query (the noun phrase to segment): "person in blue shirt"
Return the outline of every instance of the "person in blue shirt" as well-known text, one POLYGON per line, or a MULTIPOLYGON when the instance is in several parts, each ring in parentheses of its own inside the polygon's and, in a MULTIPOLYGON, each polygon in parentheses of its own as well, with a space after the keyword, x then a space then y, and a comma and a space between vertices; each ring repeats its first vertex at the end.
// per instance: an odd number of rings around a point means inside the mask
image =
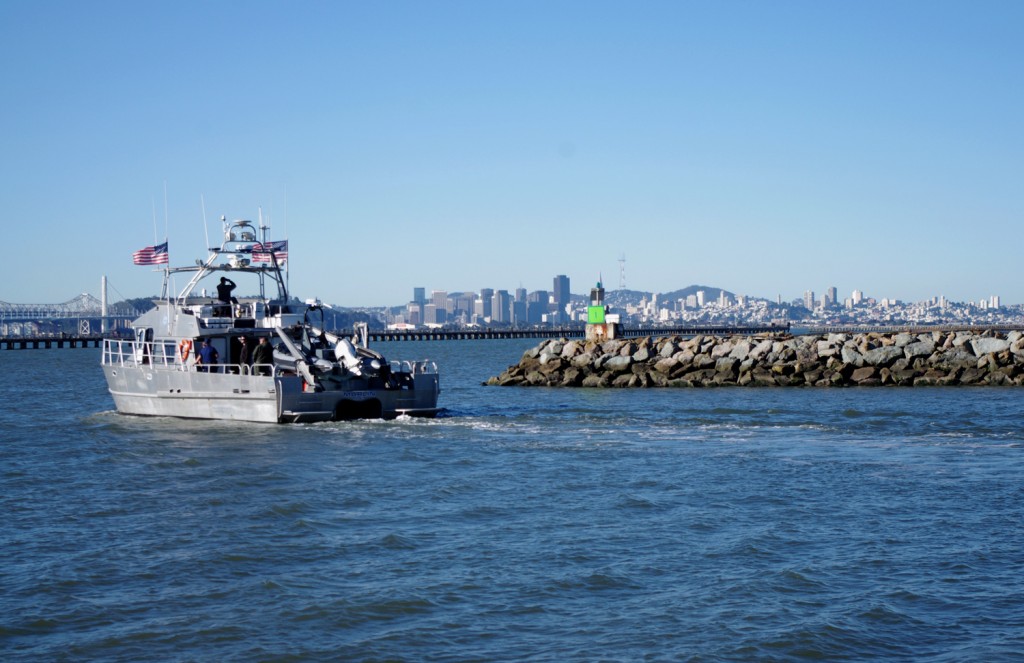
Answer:
POLYGON ((197 370, 203 372, 209 371, 216 372, 219 370, 217 366, 219 359, 219 353, 209 342, 204 340, 198 352, 197 361, 197 370))

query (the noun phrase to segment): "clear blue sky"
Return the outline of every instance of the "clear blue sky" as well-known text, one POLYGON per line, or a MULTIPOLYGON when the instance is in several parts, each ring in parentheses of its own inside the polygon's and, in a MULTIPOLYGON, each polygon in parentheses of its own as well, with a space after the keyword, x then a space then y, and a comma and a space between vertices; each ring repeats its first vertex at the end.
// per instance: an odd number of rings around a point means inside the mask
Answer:
POLYGON ((550 289, 553 275, 568 274, 574 292, 585 293, 600 273, 611 290, 619 285, 619 256, 625 253, 627 288, 661 292, 700 283, 754 296, 790 299, 829 287, 912 301, 939 295, 967 301, 998 293, 1005 303, 1024 303, 1019 265, 1024 204, 1024 2, 685 2, 58 2, 9 0, 0 4, 1 215, 8 248, 0 265, 0 301, 58 303, 85 291, 98 295, 101 275, 109 275, 114 300, 158 293, 159 275, 131 264, 131 252, 154 241, 154 206, 159 238, 169 237, 172 263, 205 257, 201 199, 214 237, 218 218, 255 218, 261 206, 277 238, 290 238, 292 293, 346 306, 404 304, 415 286, 445 290, 550 289))

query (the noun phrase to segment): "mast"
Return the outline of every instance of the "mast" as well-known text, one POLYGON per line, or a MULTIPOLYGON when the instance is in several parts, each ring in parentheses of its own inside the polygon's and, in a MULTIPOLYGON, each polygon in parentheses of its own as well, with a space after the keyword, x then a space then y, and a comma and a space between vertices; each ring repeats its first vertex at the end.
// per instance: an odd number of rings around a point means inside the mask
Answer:
POLYGON ((107 283, 107 278, 105 274, 101 278, 101 334, 106 335, 108 328, 108 318, 107 320, 108 312, 107 283))

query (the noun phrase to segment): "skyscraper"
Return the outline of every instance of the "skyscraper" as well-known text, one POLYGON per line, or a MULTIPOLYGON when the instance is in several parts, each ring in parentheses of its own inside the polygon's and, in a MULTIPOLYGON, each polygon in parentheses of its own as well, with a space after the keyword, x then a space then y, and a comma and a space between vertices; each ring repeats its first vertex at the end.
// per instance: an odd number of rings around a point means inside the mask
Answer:
POLYGON ((548 313, 549 297, 547 291, 536 291, 529 294, 527 298, 527 322, 530 324, 541 324, 544 320, 544 316, 548 313))
POLYGON ((511 306, 512 298, 506 290, 498 290, 493 294, 492 301, 492 321, 497 322, 507 323, 511 322, 511 306))
POLYGON ((481 304, 480 309, 477 313, 483 319, 492 318, 492 301, 494 293, 494 290, 490 288, 482 288, 480 291, 480 299, 478 300, 481 304))
MULTIPOLYGON (((448 294, 446 291, 434 290, 431 294, 431 299, 430 303, 435 307, 435 319, 432 321, 441 324, 447 323, 447 314, 448 310, 447 306, 448 294)), ((426 314, 427 321, 430 322, 430 316, 426 314)))
POLYGON ((571 296, 570 291, 570 281, 568 277, 564 275, 556 275, 553 280, 553 292, 554 304, 556 308, 556 321, 559 325, 566 321, 566 308, 570 301, 571 296))

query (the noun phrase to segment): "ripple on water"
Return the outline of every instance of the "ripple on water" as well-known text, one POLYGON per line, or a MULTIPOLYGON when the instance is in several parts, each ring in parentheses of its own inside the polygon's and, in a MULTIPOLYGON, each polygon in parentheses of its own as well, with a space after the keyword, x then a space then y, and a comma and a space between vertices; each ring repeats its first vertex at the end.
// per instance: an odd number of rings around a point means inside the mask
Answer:
POLYGON ((38 398, 64 396, 51 423, 7 407, 0 456, 0 546, 3 552, 0 638, 6 660, 681 660, 1014 660, 1024 648, 1019 527, 1024 490, 1024 419, 1019 390, 521 390, 478 387, 505 346, 495 341, 450 350, 447 390, 450 410, 439 418, 261 427, 114 415, 94 356, 64 355, 58 371, 16 352, 3 355, 7 403, 22 403, 25 380, 67 387, 37 391, 38 398))

